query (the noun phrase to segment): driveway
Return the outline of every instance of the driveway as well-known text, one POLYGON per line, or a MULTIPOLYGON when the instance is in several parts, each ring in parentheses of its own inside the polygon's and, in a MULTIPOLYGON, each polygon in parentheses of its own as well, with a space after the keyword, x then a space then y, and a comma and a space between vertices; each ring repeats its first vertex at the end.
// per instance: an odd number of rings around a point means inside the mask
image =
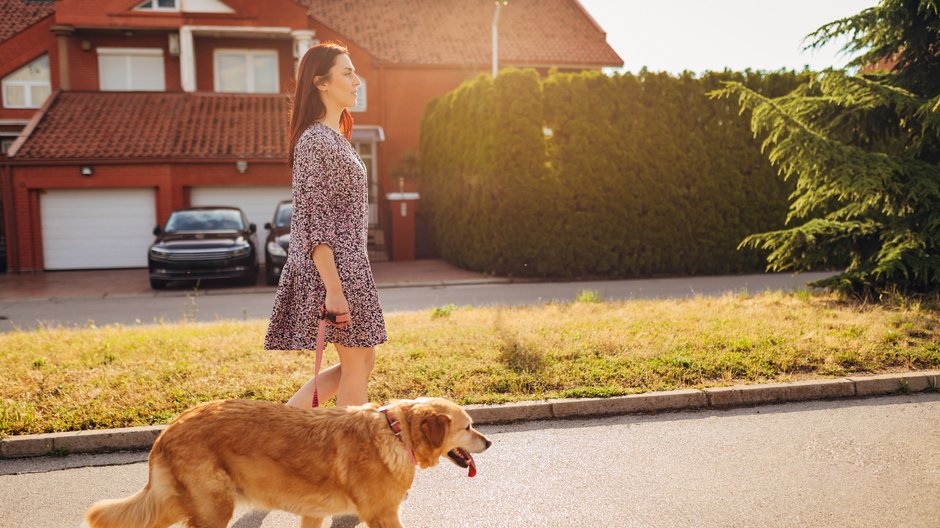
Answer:
MULTIPOLYGON (((209 294, 254 293, 273 292, 276 287, 265 284, 263 272, 259 273, 258 282, 254 286, 233 285, 233 281, 174 282, 167 290, 155 291, 150 286, 147 268, 133 269, 60 271, 0 274, 0 300, 21 299, 57 299, 81 297, 102 298, 110 297, 145 296, 158 297, 162 296, 177 297, 201 293, 209 294)), ((399 262, 381 262, 372 264, 374 277, 379 287, 440 284, 446 283, 453 284, 480 282, 508 282, 508 279, 489 277, 482 274, 461 269, 442 260, 418 260, 399 262)))

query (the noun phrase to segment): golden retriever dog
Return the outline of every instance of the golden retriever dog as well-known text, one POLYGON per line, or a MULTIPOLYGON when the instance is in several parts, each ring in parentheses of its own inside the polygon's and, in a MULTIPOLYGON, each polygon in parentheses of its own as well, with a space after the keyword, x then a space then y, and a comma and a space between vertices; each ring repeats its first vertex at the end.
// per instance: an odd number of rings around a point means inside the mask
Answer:
POLYGON ((245 502, 264 510, 283 510, 301 516, 301 528, 320 527, 325 516, 354 512, 371 528, 401 527, 399 507, 413 481, 417 465, 423 468, 435 466, 443 455, 473 475, 476 470, 472 454, 487 450, 492 442, 474 429, 469 415, 454 403, 437 397, 398 401, 380 409, 373 405, 303 410, 268 401, 226 400, 201 404, 179 415, 156 440, 149 455, 149 479, 144 488, 128 498, 95 503, 85 516, 90 528, 163 528, 182 521, 190 528, 226 528, 237 502, 245 502))

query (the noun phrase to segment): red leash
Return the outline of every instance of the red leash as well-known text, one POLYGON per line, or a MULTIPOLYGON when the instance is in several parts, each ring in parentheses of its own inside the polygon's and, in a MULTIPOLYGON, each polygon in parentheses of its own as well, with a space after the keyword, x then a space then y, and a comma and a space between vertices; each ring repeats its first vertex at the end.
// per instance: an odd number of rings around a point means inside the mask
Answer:
POLYGON ((350 320, 350 316, 348 313, 342 314, 335 314, 327 312, 324 305, 319 312, 319 320, 316 341, 314 388, 312 403, 312 407, 319 407, 317 381, 321 366, 323 351, 325 347, 325 329, 327 322, 333 327, 344 331, 348 327, 350 320))

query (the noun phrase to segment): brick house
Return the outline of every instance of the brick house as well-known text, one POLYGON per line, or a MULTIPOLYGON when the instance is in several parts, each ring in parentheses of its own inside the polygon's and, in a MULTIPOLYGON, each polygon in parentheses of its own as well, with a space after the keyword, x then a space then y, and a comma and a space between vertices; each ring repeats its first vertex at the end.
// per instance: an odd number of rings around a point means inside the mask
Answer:
MULTIPOLYGON (((235 205, 244 209, 264 240, 262 225, 272 217, 277 200, 290 197, 290 176, 286 161, 286 119, 296 61, 310 45, 333 39, 345 43, 363 81, 352 141, 370 167, 371 258, 405 260, 428 255, 421 233, 419 190, 415 181, 398 179, 395 169, 418 144, 419 124, 427 102, 490 68, 492 3, 461 0, 61 0, 0 0, 0 77, 3 83, 0 131, 5 153, 0 160, 0 200, 7 261, 13 271, 134 267, 145 267, 151 229, 177 208, 193 205, 235 205)), ((582 70, 623 64, 607 43, 604 32, 575 0, 514 0, 503 10, 500 21, 500 65, 582 70)))

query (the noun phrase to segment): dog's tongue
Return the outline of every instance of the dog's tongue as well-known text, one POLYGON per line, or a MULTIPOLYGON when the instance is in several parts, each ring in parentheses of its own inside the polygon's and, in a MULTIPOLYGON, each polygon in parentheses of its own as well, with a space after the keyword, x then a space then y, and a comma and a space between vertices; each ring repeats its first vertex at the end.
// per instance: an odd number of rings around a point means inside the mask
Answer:
POLYGON ((473 478, 477 473, 476 467, 475 462, 472 456, 469 452, 466 452, 468 459, 468 477, 473 478))

